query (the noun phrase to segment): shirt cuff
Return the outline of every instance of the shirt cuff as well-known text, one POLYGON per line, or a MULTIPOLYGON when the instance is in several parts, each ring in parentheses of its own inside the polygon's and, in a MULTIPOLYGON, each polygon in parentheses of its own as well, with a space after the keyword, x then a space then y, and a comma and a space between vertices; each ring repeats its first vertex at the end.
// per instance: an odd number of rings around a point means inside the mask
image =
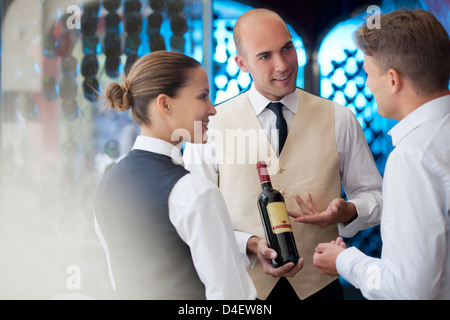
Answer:
POLYGON ((342 277, 354 286, 354 287, 359 288, 356 280, 357 276, 354 271, 352 271, 355 261, 360 258, 364 258, 365 254, 355 247, 350 247, 341 252, 337 257, 336 262, 336 268, 338 273, 342 277))
POLYGON ((234 231, 235 236, 238 246, 240 255, 246 269, 250 269, 253 268, 257 260, 257 255, 252 253, 248 254, 247 253, 247 243, 250 238, 254 236, 255 235, 239 231, 234 231))
POLYGON ((367 203, 363 199, 356 198, 348 201, 354 204, 356 208, 357 213, 357 217, 353 221, 349 223, 339 223, 338 226, 339 230, 339 234, 344 237, 348 238, 352 237, 358 233, 359 231, 367 228, 366 224, 368 216, 368 211, 369 211, 367 203))

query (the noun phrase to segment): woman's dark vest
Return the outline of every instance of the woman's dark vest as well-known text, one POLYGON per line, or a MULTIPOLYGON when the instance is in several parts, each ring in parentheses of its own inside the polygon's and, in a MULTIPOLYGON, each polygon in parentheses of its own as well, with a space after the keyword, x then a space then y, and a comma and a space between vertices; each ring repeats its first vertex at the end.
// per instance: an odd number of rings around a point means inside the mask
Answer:
POLYGON ((170 157, 156 153, 133 149, 129 154, 115 165, 106 173, 98 188, 95 209, 96 218, 109 249, 111 267, 116 289, 116 297, 120 299, 205 299, 205 289, 194 267, 189 248, 178 235, 168 216, 168 197, 175 183, 189 172, 183 167, 174 163, 170 157))

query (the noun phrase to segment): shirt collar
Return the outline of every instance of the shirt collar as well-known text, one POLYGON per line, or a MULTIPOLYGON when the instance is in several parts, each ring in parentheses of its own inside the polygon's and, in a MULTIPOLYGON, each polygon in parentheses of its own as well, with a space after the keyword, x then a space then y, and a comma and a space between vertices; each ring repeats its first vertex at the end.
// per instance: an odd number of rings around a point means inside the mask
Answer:
POLYGON ((442 117, 446 113, 450 112, 450 95, 446 95, 430 101, 424 104, 409 114, 392 128, 388 133, 392 138, 392 142, 394 146, 398 145, 402 139, 415 129, 420 126, 427 121, 435 117, 442 117))
POLYGON ((297 89, 292 93, 284 97, 279 101, 272 101, 263 96, 255 87, 253 83, 251 87, 247 93, 247 97, 257 116, 263 111, 270 102, 281 102, 285 106, 292 112, 295 114, 297 113, 299 104, 299 94, 297 89))
POLYGON ((164 155, 171 157, 174 163, 184 166, 184 164, 180 150, 169 142, 156 138, 148 136, 139 135, 136 139, 132 149, 137 149, 156 153, 164 155))

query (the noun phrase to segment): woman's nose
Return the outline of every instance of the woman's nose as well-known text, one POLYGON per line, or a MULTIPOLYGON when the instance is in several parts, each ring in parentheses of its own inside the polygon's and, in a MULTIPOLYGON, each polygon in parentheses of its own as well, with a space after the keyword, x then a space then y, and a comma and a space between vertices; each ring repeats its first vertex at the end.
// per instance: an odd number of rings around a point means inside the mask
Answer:
POLYGON ((214 106, 210 100, 209 103, 208 113, 210 116, 214 116, 217 112, 215 107, 214 106))

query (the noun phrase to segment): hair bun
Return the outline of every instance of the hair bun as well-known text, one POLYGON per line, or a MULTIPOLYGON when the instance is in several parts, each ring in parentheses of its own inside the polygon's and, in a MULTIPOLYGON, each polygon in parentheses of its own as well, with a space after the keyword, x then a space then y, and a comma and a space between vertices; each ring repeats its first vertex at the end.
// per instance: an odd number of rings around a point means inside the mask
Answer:
POLYGON ((132 107, 133 102, 132 98, 132 94, 129 88, 129 84, 127 80, 124 80, 121 86, 122 89, 124 93, 123 95, 122 102, 123 106, 126 106, 126 110, 127 110, 132 107))
POLYGON ((121 111, 126 111, 131 108, 132 104, 132 95, 129 89, 128 84, 124 81, 121 86, 117 83, 113 83, 109 84, 105 91, 105 96, 109 106, 114 109, 121 111))

